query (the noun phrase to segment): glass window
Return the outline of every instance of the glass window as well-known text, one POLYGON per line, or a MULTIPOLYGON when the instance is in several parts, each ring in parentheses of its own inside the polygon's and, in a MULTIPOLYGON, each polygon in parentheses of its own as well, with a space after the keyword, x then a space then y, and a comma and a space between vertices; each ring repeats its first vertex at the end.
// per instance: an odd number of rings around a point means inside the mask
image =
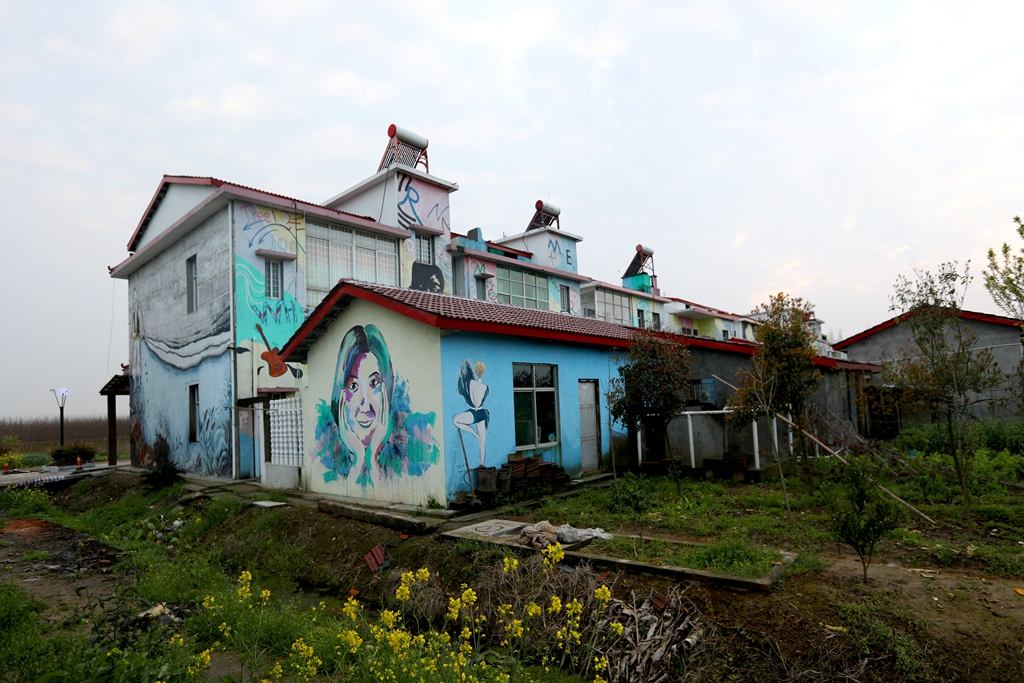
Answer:
POLYGON ((605 290, 597 289, 595 300, 596 317, 602 320, 628 326, 632 324, 630 313, 630 302, 628 296, 615 293, 605 290))
POLYGON ((186 260, 186 279, 187 301, 187 313, 191 313, 197 311, 197 293, 198 285, 196 256, 193 256, 186 260))
POLYGON ((549 310, 548 287, 548 279, 546 275, 536 273, 513 267, 499 266, 497 270, 497 289, 499 302, 534 309, 549 310))
POLYGON ((571 312, 570 287, 561 284, 560 288, 561 312, 571 312))
POLYGON ((657 330, 660 330, 661 326, 661 322, 660 313, 656 312, 652 312, 651 316, 652 320, 652 327, 657 330))
POLYGON ((330 289, 341 279, 354 279, 391 286, 398 286, 398 248, 396 240, 307 220, 306 257, 307 305, 314 306, 320 303, 330 289))
POLYGON ((428 235, 426 236, 416 235, 416 261, 424 264, 433 265, 433 237, 428 235))
POLYGON ((199 384, 193 384, 188 387, 188 404, 189 426, 189 442, 193 443, 198 442, 198 436, 200 420, 199 391, 199 384))
POLYGON ((645 311, 642 309, 637 309, 637 314, 638 326, 642 328, 646 327, 645 316, 645 311))
POLYGON ((281 262, 274 260, 266 260, 265 265, 265 296, 269 299, 282 299, 281 276, 281 262))
POLYGON ((557 443, 559 439, 558 431, 557 388, 557 367, 553 365, 529 364, 513 364, 514 412, 516 448, 529 448, 557 443))

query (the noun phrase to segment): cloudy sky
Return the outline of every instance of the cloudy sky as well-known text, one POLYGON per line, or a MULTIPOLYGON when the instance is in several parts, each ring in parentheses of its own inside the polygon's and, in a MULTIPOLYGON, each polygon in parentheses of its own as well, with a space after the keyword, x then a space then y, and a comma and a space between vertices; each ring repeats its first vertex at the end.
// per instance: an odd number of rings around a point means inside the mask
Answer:
MULTIPOLYGON (((811 300, 833 336, 848 336, 886 317, 895 276, 958 258, 980 275, 987 247, 1016 239, 1011 218, 1024 211, 1024 3, 863 2, 465 3, 408 2, 30 3, 0 0, 0 206, 2 216, 0 416, 54 414, 51 387, 67 386, 69 415, 104 411, 98 389, 127 359, 127 283, 110 281, 106 268, 126 258, 126 243, 164 173, 207 175, 320 202, 376 171, 391 122, 430 138, 431 171, 462 187, 452 198, 453 230, 481 227, 488 238, 523 231, 538 197, 562 207, 562 227, 584 237, 579 254, 581 272, 615 282, 639 241, 653 248, 662 290, 667 294, 744 312, 781 289, 811 300)), ((994 304, 977 280, 967 306, 995 312, 994 304)))

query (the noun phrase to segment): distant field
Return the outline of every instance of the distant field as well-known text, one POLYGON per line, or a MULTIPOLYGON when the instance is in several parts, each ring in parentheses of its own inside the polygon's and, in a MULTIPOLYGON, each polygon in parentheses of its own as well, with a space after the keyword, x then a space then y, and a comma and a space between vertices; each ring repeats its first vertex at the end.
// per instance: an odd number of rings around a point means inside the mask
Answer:
MULTIPOLYGON (((0 418, 0 435, 16 435, 22 443, 21 451, 27 453, 35 452, 47 453, 59 444, 60 431, 59 418, 55 416, 51 418, 0 418)), ((65 417, 65 442, 75 441, 88 443, 97 449, 97 453, 105 453, 107 448, 107 420, 105 416, 65 417)), ((125 453, 129 450, 129 425, 127 417, 121 417, 117 419, 118 451, 125 453)))

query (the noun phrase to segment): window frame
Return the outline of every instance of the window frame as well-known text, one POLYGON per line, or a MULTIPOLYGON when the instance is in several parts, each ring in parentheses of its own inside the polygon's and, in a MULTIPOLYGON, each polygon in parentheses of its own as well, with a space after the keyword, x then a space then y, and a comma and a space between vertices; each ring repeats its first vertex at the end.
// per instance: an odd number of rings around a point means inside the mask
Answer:
POLYGON ((189 314, 196 312, 198 308, 198 280, 197 255, 193 255, 186 259, 186 313, 189 314))
POLYGON ((561 312, 566 313, 571 313, 571 288, 566 285, 560 285, 560 296, 561 312))
POLYGON ((199 383, 188 384, 188 406, 189 426, 188 443, 198 443, 199 439, 200 423, 200 404, 199 383))
POLYGON ((547 274, 503 264, 498 266, 496 276, 497 302, 536 310, 550 311, 550 299, 548 291, 550 284, 550 278, 547 274), (528 296, 531 287, 533 291, 533 296, 528 296), (518 299, 524 303, 516 303, 514 299, 518 299), (530 306, 531 301, 537 305, 530 306), (507 277, 502 277, 503 271, 507 277), (517 274, 521 279, 516 279, 517 274), (533 283, 529 283, 532 277, 533 283))
POLYGON ((637 327, 642 328, 646 328, 646 312, 643 308, 638 308, 636 312, 637 314, 637 327))
POLYGON ((264 294, 266 299, 279 300, 283 299, 284 292, 283 283, 283 264, 281 260, 270 258, 265 258, 265 283, 264 294), (272 278, 272 274, 276 273, 276 280, 272 278))
POLYGON ((399 288, 401 266, 398 239, 340 226, 326 222, 307 219, 306 238, 306 299, 308 307, 316 307, 340 279, 351 279, 399 288), (368 265, 359 261, 360 253, 365 257, 367 252, 373 252, 373 277, 370 281, 360 277, 362 269, 368 265), (326 282, 318 282, 316 268, 326 268, 326 282), (318 242, 326 242, 326 261, 322 263, 323 255, 317 252, 323 248, 318 242))
POLYGON ((428 265, 434 265, 434 237, 431 235, 425 235, 415 234, 415 262, 422 263, 428 265), (426 261, 423 257, 425 253, 426 261))
POLYGON ((560 443, 561 429, 558 372, 558 368, 556 364, 513 362, 513 433, 516 452, 541 448, 547 448, 556 446, 560 443), (519 445, 516 429, 515 401, 516 395, 528 395, 532 396, 532 423, 534 436, 533 443, 519 445), (541 441, 537 404, 537 394, 552 394, 554 409, 554 441, 541 441), (531 387, 515 387, 517 366, 529 366, 531 370, 531 387), (551 368, 552 379, 552 387, 536 387, 536 371, 538 367, 551 368))

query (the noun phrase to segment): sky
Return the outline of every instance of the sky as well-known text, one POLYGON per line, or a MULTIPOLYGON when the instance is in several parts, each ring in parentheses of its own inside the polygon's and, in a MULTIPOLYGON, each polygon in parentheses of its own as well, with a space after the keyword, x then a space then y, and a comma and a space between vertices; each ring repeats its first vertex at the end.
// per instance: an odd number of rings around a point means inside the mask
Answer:
POLYGON ((0 2, 0 255, 0 358, 0 417, 57 414, 50 388, 67 387, 67 415, 92 415, 106 411, 99 389, 128 359, 127 282, 110 280, 107 269, 127 257, 126 245, 164 174, 207 175, 319 203, 377 171, 391 122, 429 138, 430 172, 461 186, 451 199, 452 230, 462 233, 479 226, 487 239, 524 231, 538 198, 562 207, 561 228, 583 237, 578 253, 581 273, 616 283, 640 242, 652 248, 662 293, 741 313, 781 290, 811 301, 831 338, 847 337, 887 318, 895 278, 951 260, 970 261, 975 279, 966 308, 998 313, 980 280, 988 247, 1019 243, 1011 219, 1024 211, 1024 3, 778 2, 287 2, 0 2))

